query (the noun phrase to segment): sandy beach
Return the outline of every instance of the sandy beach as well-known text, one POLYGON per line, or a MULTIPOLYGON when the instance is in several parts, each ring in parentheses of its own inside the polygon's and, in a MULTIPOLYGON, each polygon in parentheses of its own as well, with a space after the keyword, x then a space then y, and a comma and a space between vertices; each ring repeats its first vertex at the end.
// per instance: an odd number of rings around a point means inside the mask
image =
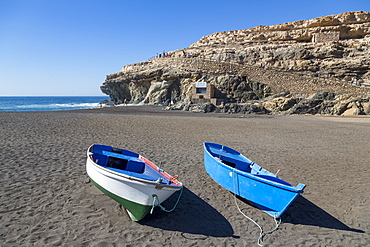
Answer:
MULTIPOLYGON (((220 143, 236 149, 261 166, 272 172, 278 171, 281 178, 294 185, 302 182, 307 186, 303 195, 296 200, 282 217, 282 224, 278 230, 264 237, 264 246, 370 246, 370 181, 369 177, 370 157, 370 117, 339 117, 208 114, 201 114, 179 111, 164 111, 159 107, 120 107, 99 109, 53 112, 0 112, 0 218, 0 246, 257 246, 259 228, 237 211, 233 194, 222 188, 208 176, 203 167, 203 154, 202 143, 206 141, 220 143), (130 150, 141 154, 172 175, 178 175, 185 188, 179 204, 172 213, 166 213, 157 208, 141 222, 132 222, 125 211, 114 201, 101 192, 89 181, 85 170, 86 150, 93 143, 105 144, 130 150)), ((238 204, 244 213, 253 219, 267 232, 275 226, 274 220, 264 212, 238 199, 238 204)), ((175 203, 178 194, 174 194, 163 206, 170 208, 175 203)))

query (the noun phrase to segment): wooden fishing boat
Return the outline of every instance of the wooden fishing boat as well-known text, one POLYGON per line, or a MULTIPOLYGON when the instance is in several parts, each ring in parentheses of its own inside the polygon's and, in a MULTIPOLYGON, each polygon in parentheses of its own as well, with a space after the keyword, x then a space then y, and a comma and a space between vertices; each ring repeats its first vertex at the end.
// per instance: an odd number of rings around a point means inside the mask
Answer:
POLYGON ((126 209, 132 220, 139 221, 149 213, 154 207, 159 205, 174 193, 183 188, 182 183, 177 180, 177 176, 171 176, 167 173, 159 168, 147 159, 136 153, 126 150, 104 145, 94 144, 88 148, 87 153, 86 170, 91 182, 104 193, 122 205, 126 209))
POLYGON ((204 165, 207 172, 218 184, 237 195, 248 200, 257 207, 275 218, 279 218, 302 192, 306 185, 299 183, 296 187, 282 180, 276 175, 264 169, 238 152, 230 148, 220 144, 204 142, 204 165))

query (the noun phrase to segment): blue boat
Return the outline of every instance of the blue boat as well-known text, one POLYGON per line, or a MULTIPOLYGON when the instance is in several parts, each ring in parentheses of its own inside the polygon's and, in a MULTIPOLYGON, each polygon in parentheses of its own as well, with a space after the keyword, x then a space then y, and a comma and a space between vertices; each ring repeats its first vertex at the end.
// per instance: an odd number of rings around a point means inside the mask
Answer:
POLYGON ((246 199, 258 208, 264 211, 274 218, 279 218, 302 192, 306 185, 299 183, 296 187, 282 180, 276 175, 264 169, 238 152, 233 149, 220 144, 204 142, 204 165, 207 172, 216 182, 226 189, 239 196, 246 199))

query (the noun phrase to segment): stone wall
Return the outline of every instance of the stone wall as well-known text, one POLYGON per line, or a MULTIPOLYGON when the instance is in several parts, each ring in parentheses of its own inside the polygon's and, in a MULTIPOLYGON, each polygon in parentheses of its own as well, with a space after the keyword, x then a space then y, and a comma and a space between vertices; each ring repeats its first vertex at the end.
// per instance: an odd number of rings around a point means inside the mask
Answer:
POLYGON ((328 42, 339 41, 340 39, 340 32, 324 32, 322 33, 317 33, 313 35, 313 37, 312 41, 316 43, 324 42, 328 42))

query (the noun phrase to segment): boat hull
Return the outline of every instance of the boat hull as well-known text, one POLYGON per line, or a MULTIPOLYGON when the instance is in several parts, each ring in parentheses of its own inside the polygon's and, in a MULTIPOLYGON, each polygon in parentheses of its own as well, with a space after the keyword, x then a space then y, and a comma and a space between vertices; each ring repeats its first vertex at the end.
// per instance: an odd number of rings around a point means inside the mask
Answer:
MULTIPOLYGON (((212 145, 212 143, 205 143, 204 150, 204 163, 205 169, 212 179, 226 189, 239 196, 246 199, 251 202, 257 207, 269 214, 271 217, 279 218, 302 192, 305 185, 300 184, 296 187, 291 185, 266 171, 262 168, 260 168, 261 173, 252 174, 249 172, 244 172, 229 166, 225 164, 213 154, 207 146, 212 145)), ((238 155, 234 155, 243 162, 255 164, 240 154, 238 155)))
POLYGON ((95 163, 89 154, 86 163, 86 171, 92 183, 105 194, 122 205, 128 212, 132 220, 138 221, 145 217, 152 209, 154 199, 153 195, 157 196, 154 203, 156 205, 160 204, 174 193, 182 188, 182 185, 165 185, 157 183, 154 181, 149 181, 119 173, 103 167, 95 163))
POLYGON ((138 221, 145 217, 150 211, 151 210, 151 206, 146 205, 142 205, 138 203, 133 202, 119 196, 107 190, 101 186, 92 179, 90 177, 90 180, 98 189, 111 198, 116 201, 126 209, 130 217, 133 221, 138 221))

